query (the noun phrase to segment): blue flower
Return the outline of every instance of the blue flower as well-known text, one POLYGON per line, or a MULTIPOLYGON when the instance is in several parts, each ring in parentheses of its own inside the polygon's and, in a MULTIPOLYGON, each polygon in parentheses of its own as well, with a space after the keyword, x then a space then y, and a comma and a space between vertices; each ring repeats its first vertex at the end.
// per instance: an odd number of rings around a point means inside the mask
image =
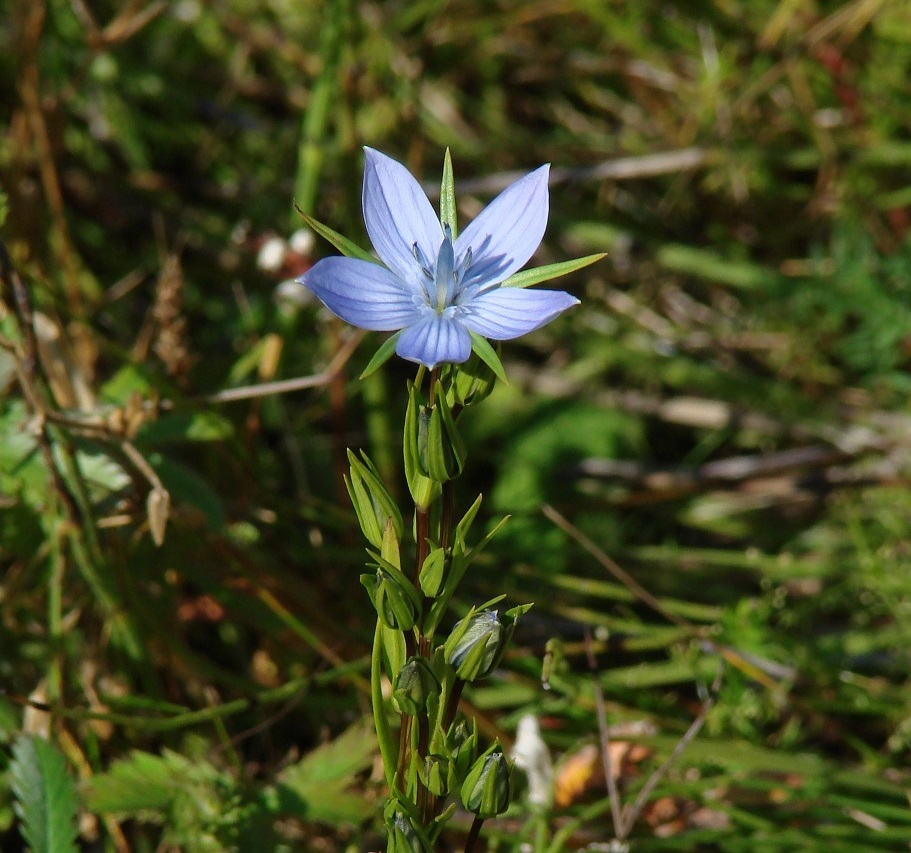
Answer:
POLYGON ((529 260, 543 237, 548 215, 548 166, 543 166, 516 181, 488 205, 454 241, 448 225, 443 225, 418 183, 401 163, 367 147, 362 202, 364 219, 372 245, 385 266, 354 258, 334 257, 323 259, 299 279, 335 314, 353 326, 376 331, 402 331, 395 348, 397 355, 430 368, 443 363, 466 362, 471 352, 471 331, 494 340, 510 340, 543 326, 579 301, 566 292, 500 286, 529 260))

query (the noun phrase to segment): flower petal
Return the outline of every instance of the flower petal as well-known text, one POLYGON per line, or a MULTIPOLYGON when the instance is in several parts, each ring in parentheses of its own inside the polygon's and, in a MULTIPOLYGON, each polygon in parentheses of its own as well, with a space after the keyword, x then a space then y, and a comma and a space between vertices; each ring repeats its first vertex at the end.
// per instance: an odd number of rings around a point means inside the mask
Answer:
POLYGON ((473 220, 457 239, 454 251, 458 263, 470 247, 472 251, 472 259, 462 285, 499 283, 518 270, 527 262, 539 245, 543 237, 548 217, 548 185, 549 165, 545 165, 516 181, 500 194, 473 220))
POLYGON ((415 257, 413 247, 416 242, 424 258, 431 264, 435 261, 443 236, 443 230, 432 206, 418 183, 403 165, 376 150, 367 147, 362 198, 363 215, 370 240, 381 260, 410 284, 419 286, 422 277, 421 264, 415 257))
POLYGON ((398 330, 415 322, 421 316, 407 284, 389 270, 374 263, 346 257, 330 257, 320 261, 297 281, 308 288, 335 314, 347 322, 360 328, 379 331, 398 330))
POLYGON ((459 319, 470 329, 485 337, 495 340, 509 340, 530 332, 548 323, 569 308, 579 303, 578 299, 563 291, 541 290, 529 290, 503 287, 488 291, 476 297, 460 310, 459 319))
POLYGON ((460 363, 467 360, 471 351, 471 340, 468 331, 457 320, 445 318, 435 313, 426 315, 421 321, 403 331, 395 351, 401 357, 421 364, 431 369, 440 363, 460 363))

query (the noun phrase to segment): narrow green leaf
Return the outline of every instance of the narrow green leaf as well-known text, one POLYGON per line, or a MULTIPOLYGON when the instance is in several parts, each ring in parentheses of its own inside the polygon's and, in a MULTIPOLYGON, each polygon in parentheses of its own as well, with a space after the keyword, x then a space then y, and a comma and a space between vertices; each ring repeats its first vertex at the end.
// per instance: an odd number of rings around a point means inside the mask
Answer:
POLYGON ((605 257, 607 253, 598 253, 577 259, 547 265, 518 272, 511 276, 503 282, 501 286, 525 288, 538 283, 563 276, 595 263, 605 257))
POLYGON ((472 349, 475 353, 494 373, 497 377, 506 384, 509 384, 503 367, 499 357, 496 352, 487 340, 476 332, 469 330, 472 342, 472 349))
POLYGON ((387 339, 378 349, 358 378, 362 380, 370 376, 386 362, 391 358, 395 351, 396 346, 403 330, 400 330, 387 339))
POLYGON ((73 780, 68 773, 64 757, 54 745, 38 737, 22 735, 13 747, 13 760, 9 769, 12 790, 15 797, 15 811, 21 822, 21 833, 32 853, 78 853, 75 841, 78 831, 76 819, 78 807, 73 780))
POLYGON ((441 224, 450 226, 452 239, 454 242, 458 236, 457 223, 457 213, 454 188, 454 178, 450 151, 447 147, 444 158, 444 165, 441 185, 440 204, 440 212, 441 224))
POLYGON ((466 535, 482 503, 483 496, 480 494, 458 523, 455 528, 453 540, 456 546, 462 550, 464 550, 466 535))
POLYGON ((386 714, 385 703, 382 690, 382 659, 383 639, 382 624, 378 618, 376 627, 371 662, 371 702, 376 732, 380 749, 384 771, 390 790, 394 790, 394 779, 398 750, 390 729, 386 714))
POLYGON ((295 208, 300 215, 313 230, 328 241, 345 256, 360 259, 373 263, 380 264, 380 262, 369 253, 347 238, 312 217, 295 204, 295 208))

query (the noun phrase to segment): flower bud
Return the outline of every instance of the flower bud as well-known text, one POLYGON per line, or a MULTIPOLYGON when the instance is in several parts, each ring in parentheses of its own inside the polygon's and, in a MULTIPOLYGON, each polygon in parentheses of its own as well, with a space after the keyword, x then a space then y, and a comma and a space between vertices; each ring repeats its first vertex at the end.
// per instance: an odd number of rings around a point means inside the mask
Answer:
POLYGON ((419 576, 420 587, 425 596, 434 599, 442 588, 448 566, 445 549, 441 548, 432 548, 421 568, 419 576))
POLYGON ((383 484, 375 468, 366 455, 362 454, 363 460, 357 458, 352 451, 348 450, 348 458, 350 465, 350 477, 345 477, 345 483, 361 528, 368 541, 376 548, 382 547, 383 536, 388 522, 391 518, 395 531, 397 540, 401 540, 404 528, 401 514, 396 504, 383 484))
POLYGON ((421 407, 421 416, 420 425, 426 423, 426 439, 422 442, 424 455, 423 466, 430 477, 440 482, 445 482, 459 475, 462 470, 466 454, 464 443, 453 419, 445 394, 439 394, 432 408, 421 407))
POLYGON ((419 617, 421 609, 419 594, 410 581, 402 573, 391 566, 377 568, 375 576, 365 574, 361 576, 361 582, 367 589, 380 619, 385 626, 394 630, 407 631, 415 625, 419 617))
POLYGON ((393 696, 402 712, 411 716, 416 716, 427 708, 428 700, 432 697, 437 697, 441 687, 440 683, 426 659, 419 657, 411 657, 404 665, 395 678, 393 690, 393 696))
POLYGON ((496 376, 489 366, 484 363, 473 351, 468 361, 458 365, 453 365, 447 391, 447 397, 451 408, 458 406, 466 407, 477 403, 488 397, 496 385, 496 376))
POLYGON ((471 727, 463 717, 456 724, 452 726, 446 738, 446 747, 449 754, 451 775, 450 782, 450 788, 461 782, 474 762, 478 739, 477 725, 474 721, 471 727))
POLYGON ((419 766, 419 775, 423 783, 430 793, 436 796, 442 796, 447 794, 449 789, 449 761, 443 756, 431 754, 426 757, 422 766, 419 766))
POLYGON ((387 823, 388 836, 387 853, 431 853, 431 848, 410 817, 402 812, 396 811, 389 819, 387 823))
POLYGON ((441 483, 430 476, 427 470, 427 439, 429 427, 429 417, 426 406, 422 402, 417 388, 409 381, 408 386, 409 401, 406 411, 404 430, 404 467, 409 490, 416 506, 425 512, 431 504, 441 494, 441 483))
POLYGON ((509 636, 494 609, 471 613, 456 624, 444 647, 446 661, 455 669, 457 677, 465 681, 471 681, 488 675, 498 664, 509 636))
POLYGON ((500 814, 508 808, 510 797, 510 783, 511 767, 498 742, 474 762, 461 788, 460 794, 462 802, 466 809, 482 819, 487 819, 500 814))

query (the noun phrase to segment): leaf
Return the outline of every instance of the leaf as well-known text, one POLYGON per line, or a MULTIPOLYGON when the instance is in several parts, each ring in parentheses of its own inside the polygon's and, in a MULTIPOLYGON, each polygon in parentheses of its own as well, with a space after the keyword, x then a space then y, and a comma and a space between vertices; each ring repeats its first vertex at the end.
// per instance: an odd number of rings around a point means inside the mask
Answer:
POLYGON ((344 255, 350 257, 381 265, 379 260, 347 238, 305 213, 295 204, 295 209, 313 230, 322 236, 344 255))
POLYGON ((220 441, 231 437, 234 431, 233 426, 229 420, 221 415, 211 411, 193 412, 177 412, 143 424, 137 436, 137 441, 146 444, 161 444, 187 441, 196 442, 220 441))
POLYGON ((774 285, 778 277, 775 272, 758 264, 726 257, 691 246, 675 244, 666 244, 659 249, 656 259, 659 265, 674 272, 737 288, 748 289, 761 288, 774 285))
POLYGON ((450 151, 447 147, 444 158, 444 165, 441 185, 440 204, 440 214, 441 222, 444 226, 448 224, 451 230, 451 238, 454 243, 458 235, 457 226, 457 212, 454 188, 454 178, 450 151))
POLYGON ((360 380, 365 379, 371 375, 387 361, 388 361, 395 352, 395 348, 401 335, 404 330, 400 330, 388 338, 378 349, 359 377, 360 380))
POLYGON ((166 751, 162 757, 146 752, 137 750, 130 753, 127 758, 114 762, 107 772, 93 776, 86 788, 86 801, 92 812, 134 814, 141 812, 162 812, 170 806, 181 787, 180 780, 187 772, 188 761, 175 753, 166 751))
POLYGON ((89 808, 96 812, 131 815, 142 814, 144 818, 160 820, 178 797, 183 797, 208 776, 216 777, 219 772, 205 762, 192 762, 177 753, 167 749, 160 756, 136 749, 125 758, 113 763, 106 773, 99 773, 87 782, 85 797, 89 808))
POLYGON ((525 288, 538 283, 563 276, 595 263, 605 257, 607 253, 598 253, 581 258, 547 265, 518 272, 503 281, 502 286, 511 287, 525 288))
POLYGON ((306 818, 331 822, 361 823, 371 810, 369 804, 361 795, 347 790, 355 781, 355 776, 370 766, 377 748, 376 736, 370 727, 359 724, 351 727, 334 740, 313 750, 281 774, 277 789, 279 810, 285 813, 303 813, 306 818))
POLYGON ((214 530, 220 530, 225 526, 227 518, 222 498, 218 492, 209 482, 187 466, 175 460, 165 458, 157 454, 151 454, 149 459, 159 476, 165 488, 169 493, 173 503, 183 502, 194 506, 203 513, 210 528, 214 530))
POLYGON ((503 382, 508 385, 508 380, 499 357, 494 349, 486 339, 474 331, 469 330, 472 342, 472 349, 475 353, 494 373, 503 382))
POLYGON ((10 766, 11 787, 16 800, 15 811, 21 822, 21 833, 33 853, 77 853, 75 840, 79 831, 76 820, 78 807, 73 780, 68 773, 64 757, 54 745, 38 737, 23 735, 17 740, 13 750, 13 760, 10 766))

